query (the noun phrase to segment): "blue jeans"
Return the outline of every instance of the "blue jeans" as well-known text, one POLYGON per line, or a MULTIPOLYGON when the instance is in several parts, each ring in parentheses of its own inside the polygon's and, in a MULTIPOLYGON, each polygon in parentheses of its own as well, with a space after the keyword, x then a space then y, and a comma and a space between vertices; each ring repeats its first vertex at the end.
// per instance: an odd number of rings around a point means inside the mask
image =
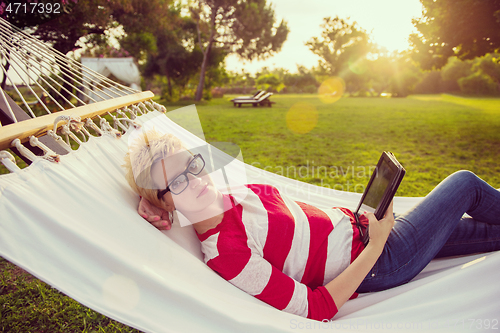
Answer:
POLYGON ((385 290, 408 282, 426 267, 433 258, 500 250, 500 192, 492 187, 469 171, 460 171, 451 175, 444 180, 417 205, 406 213, 396 216, 396 223, 387 240, 383 252, 370 272, 359 287, 357 292, 367 292, 385 290), (471 217, 462 217, 466 213, 471 217))

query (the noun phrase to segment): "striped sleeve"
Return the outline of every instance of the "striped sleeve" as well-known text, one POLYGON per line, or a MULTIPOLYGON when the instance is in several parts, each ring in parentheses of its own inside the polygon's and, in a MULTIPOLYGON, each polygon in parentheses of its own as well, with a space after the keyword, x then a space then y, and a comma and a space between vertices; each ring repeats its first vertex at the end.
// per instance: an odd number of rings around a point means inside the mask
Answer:
MULTIPOLYGON (((337 312, 337 308, 331 296, 328 292, 325 287, 321 286, 313 290, 305 285, 296 281, 271 265, 268 261, 256 254, 252 254, 247 263, 240 273, 228 281, 237 287, 280 310, 290 313, 316 320, 331 319, 337 312)), ((230 270, 231 264, 233 260, 229 254, 224 260, 219 254, 219 257, 207 262, 208 265, 218 271, 222 276, 226 275, 220 271, 222 265, 230 270), (212 265, 216 260, 218 262, 217 269, 212 265)))

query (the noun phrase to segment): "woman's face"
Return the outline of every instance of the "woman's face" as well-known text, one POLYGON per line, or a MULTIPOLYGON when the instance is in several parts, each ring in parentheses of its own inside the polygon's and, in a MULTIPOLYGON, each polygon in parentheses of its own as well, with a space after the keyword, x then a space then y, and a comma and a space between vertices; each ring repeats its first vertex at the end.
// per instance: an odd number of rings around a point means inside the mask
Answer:
MULTIPOLYGON (((178 191, 187 186, 182 192, 176 195, 169 191, 163 196, 163 200, 167 206, 171 206, 178 210, 193 223, 207 219, 212 216, 204 216, 204 211, 208 208, 219 198, 220 194, 209 175, 204 168, 199 174, 195 175, 189 172, 185 173, 185 171, 190 171, 196 173, 200 170, 196 170, 196 161, 193 160, 194 156, 183 148, 174 152, 153 165, 151 172, 154 182, 159 185, 163 189, 169 185, 171 190, 178 191), (187 182, 178 182, 178 178, 183 172, 187 178, 187 182)), ((197 159, 197 163, 201 163, 201 159, 197 159)))

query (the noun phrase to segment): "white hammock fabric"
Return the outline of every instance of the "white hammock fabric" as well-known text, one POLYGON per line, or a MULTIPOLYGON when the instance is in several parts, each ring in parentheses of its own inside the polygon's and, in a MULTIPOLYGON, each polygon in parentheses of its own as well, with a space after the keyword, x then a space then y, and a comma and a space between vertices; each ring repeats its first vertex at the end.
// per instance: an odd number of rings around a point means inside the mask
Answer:
MULTIPOLYGON (((171 231, 159 232, 135 213, 139 198, 126 183, 121 165, 127 148, 127 133, 122 139, 106 136, 91 139, 77 150, 62 157, 58 165, 39 158, 28 168, 0 177, 0 255, 23 268, 81 303, 125 324, 147 332, 258 332, 337 331, 357 331, 370 332, 410 330, 419 331, 464 331, 500 327, 500 252, 455 258, 435 260, 410 283, 387 291, 361 295, 356 299, 348 301, 331 322, 323 323, 309 320, 274 309, 233 286, 212 271, 203 263, 198 241, 191 226, 181 228, 177 225, 171 231)), ((295 199, 324 207, 341 206, 353 208, 359 200, 359 195, 325 189, 292 180, 246 165, 247 176, 249 183, 270 183, 280 188, 295 199)), ((202 145, 202 141, 156 111, 135 119, 140 123, 157 116, 172 133, 190 145, 202 145)), ((395 211, 402 211, 418 202, 419 198, 395 198, 395 211)))

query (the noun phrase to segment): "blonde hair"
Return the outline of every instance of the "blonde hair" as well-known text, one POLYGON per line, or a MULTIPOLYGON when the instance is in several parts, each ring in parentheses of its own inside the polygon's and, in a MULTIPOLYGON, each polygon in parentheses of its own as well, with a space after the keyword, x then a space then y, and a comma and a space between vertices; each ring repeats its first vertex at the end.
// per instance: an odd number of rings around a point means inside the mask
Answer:
POLYGON ((123 166, 126 170, 126 178, 130 186, 136 193, 145 198, 157 207, 163 207, 163 201, 157 197, 158 189, 155 189, 154 182, 151 176, 151 169, 154 163, 160 159, 177 150, 184 148, 183 144, 178 138, 171 134, 163 134, 153 129, 141 134, 130 146, 125 158, 125 163, 123 166))

